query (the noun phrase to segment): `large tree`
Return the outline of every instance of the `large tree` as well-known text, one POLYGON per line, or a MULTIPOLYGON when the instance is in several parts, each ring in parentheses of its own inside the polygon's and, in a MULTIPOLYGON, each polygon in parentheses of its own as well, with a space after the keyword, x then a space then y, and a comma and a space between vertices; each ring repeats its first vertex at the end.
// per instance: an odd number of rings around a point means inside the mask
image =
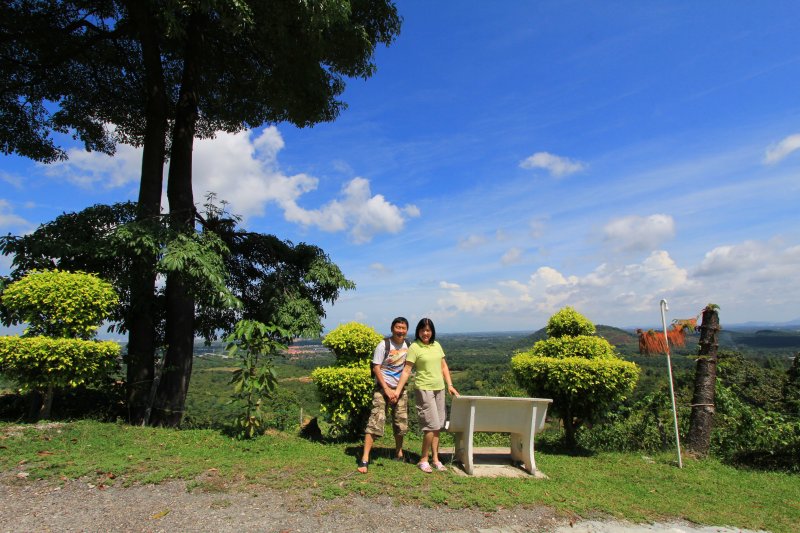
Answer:
MULTIPOLYGON (((325 315, 324 304, 335 301, 342 290, 353 289, 354 285, 319 247, 306 244, 294 244, 271 235, 248 232, 238 226, 238 219, 209 202, 198 216, 204 228, 188 238, 169 229, 166 217, 162 219, 153 253, 159 259, 156 269, 161 275, 177 269, 183 271, 198 299, 198 305, 192 311, 194 335, 213 341, 223 332, 232 331, 239 320, 245 319, 274 324, 294 336, 319 334, 322 330, 321 320, 325 315), (228 292, 228 298, 215 297, 222 292, 228 292), (239 305, 230 306, 230 298, 235 298, 239 305)), ((135 219, 135 203, 96 205, 77 213, 64 214, 27 235, 0 237, 0 253, 14 256, 12 278, 18 279, 35 269, 81 270, 96 273, 111 281, 120 295, 120 305, 112 314, 113 319, 123 324, 129 314, 131 278, 135 277, 137 240, 142 234, 135 219)), ((165 324, 165 297, 162 289, 155 300, 153 320, 158 344, 163 344, 165 324)), ((11 323, 12 316, 3 314, 3 322, 11 323)))
MULTIPOLYGON (((345 105, 339 98, 345 86, 344 77, 369 77, 375 70, 373 59, 376 45, 392 43, 401 23, 391 0, 321 0, 306 2, 291 0, 190 0, 135 1, 91 0, 80 1, 20 0, 8 4, 7 21, 2 23, 3 55, 10 58, 3 71, 31 75, 30 85, 43 88, 34 94, 23 94, 26 83, 4 85, 2 97, 13 104, 25 101, 38 105, 35 112, 22 115, 37 133, 89 124, 84 141, 102 139, 97 124, 114 123, 116 139, 144 146, 138 218, 141 222, 154 218, 160 207, 156 201, 161 190, 163 159, 168 152, 170 161, 167 191, 173 231, 191 233, 195 222, 191 157, 194 137, 211 136, 215 130, 236 131, 270 122, 288 121, 302 127, 334 119, 345 105), (72 45, 56 54, 42 52, 43 44, 26 32, 15 32, 15 23, 36 12, 38 32, 51 34, 72 45), (72 103, 77 113, 51 117, 44 102, 72 103), (42 55, 59 67, 42 77, 42 55), (101 74, 96 80, 84 79, 91 71, 101 74), (70 84, 58 83, 69 76, 70 84), (106 98, 113 91, 117 98, 106 98)), ((194 297, 182 272, 168 274, 166 293, 167 371, 159 386, 158 406, 153 423, 173 426, 179 422, 191 370, 194 297)), ((128 375, 136 421, 141 415, 141 396, 150 384, 155 343, 152 311, 155 277, 154 258, 142 252, 131 293, 128 375)), ((4 144, 5 151, 27 154, 16 145, 4 144)), ((49 141, 44 135, 32 141, 49 141)))

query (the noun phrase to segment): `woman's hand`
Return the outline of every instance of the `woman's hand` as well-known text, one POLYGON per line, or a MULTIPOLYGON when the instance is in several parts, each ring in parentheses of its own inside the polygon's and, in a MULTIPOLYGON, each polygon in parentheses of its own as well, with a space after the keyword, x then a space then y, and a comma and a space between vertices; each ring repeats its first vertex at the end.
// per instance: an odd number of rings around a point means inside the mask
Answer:
POLYGON ((456 396, 460 396, 460 395, 457 390, 456 390, 452 384, 448 385, 448 391, 451 395, 456 396))

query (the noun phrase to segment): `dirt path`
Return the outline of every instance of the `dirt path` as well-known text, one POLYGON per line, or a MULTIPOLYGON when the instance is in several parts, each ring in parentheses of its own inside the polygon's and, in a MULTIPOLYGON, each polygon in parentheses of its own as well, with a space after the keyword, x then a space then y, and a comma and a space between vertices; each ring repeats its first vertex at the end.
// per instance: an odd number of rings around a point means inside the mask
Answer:
POLYGON ((675 533, 744 531, 724 528, 696 528, 686 524, 636 525, 605 521, 570 522, 569 517, 559 516, 550 508, 537 506, 487 513, 476 510, 433 509, 415 506, 393 504, 390 498, 369 499, 358 497, 325 500, 265 489, 254 492, 228 492, 220 493, 188 492, 184 482, 171 482, 154 485, 100 488, 82 481, 68 481, 64 486, 4 476, 0 482, 0 531, 19 532, 41 531, 218 532, 324 532, 397 531, 480 532, 485 533, 555 531, 561 533, 633 533, 657 531, 675 533))

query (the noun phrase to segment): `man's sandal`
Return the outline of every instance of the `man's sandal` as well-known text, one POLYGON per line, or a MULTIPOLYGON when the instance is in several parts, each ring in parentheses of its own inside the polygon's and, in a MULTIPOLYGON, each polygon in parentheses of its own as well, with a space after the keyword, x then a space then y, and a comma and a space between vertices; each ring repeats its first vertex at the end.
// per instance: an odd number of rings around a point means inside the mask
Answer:
POLYGON ((431 466, 428 462, 420 462, 422 463, 418 463, 418 466, 423 472, 428 473, 432 473, 432 469, 431 466))
POLYGON ((358 461, 358 472, 364 474, 368 472, 369 461, 358 461))
POLYGON ((433 467, 437 469, 439 471, 447 471, 447 467, 442 463, 438 461, 432 463, 433 467))

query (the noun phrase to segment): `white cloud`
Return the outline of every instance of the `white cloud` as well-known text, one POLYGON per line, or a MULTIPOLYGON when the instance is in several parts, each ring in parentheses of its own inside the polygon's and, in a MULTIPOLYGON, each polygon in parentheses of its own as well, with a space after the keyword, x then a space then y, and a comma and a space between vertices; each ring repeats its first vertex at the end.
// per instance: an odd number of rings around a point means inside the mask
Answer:
POLYGON ((665 241, 675 237, 675 225, 672 216, 661 214, 655 214, 645 217, 634 215, 615 219, 606 224, 604 228, 605 240, 610 243, 614 249, 626 251, 644 251, 656 249, 665 241))
MULTIPOLYGON (((346 231, 355 243, 369 242, 378 233, 397 233, 402 230, 407 219, 420 216, 420 210, 414 205, 396 206, 380 194, 372 195, 369 180, 356 177, 344 185, 339 197, 316 209, 308 209, 300 205, 302 195, 318 189, 318 179, 304 173, 285 175, 278 162, 278 154, 286 145, 277 127, 264 128, 254 139, 252 130, 234 134, 218 133, 214 139, 195 140, 193 158, 193 190, 196 202, 201 202, 208 192, 215 192, 219 199, 228 202, 231 212, 247 218, 265 215, 268 206, 273 205, 282 209, 285 220, 306 226, 313 226, 328 232, 346 231)), ((77 150, 69 150, 69 160, 46 166, 45 171, 48 175, 61 177, 86 188, 101 186, 112 188, 138 182, 140 178, 141 150, 120 144, 114 157, 77 150)))
POLYGON ((4 199, 0 199, 0 231, 5 232, 9 232, 13 229, 15 233, 28 233, 34 229, 34 224, 15 213, 10 202, 4 199))
POLYGON ((64 161, 60 161, 42 166, 46 175, 66 180, 85 189, 91 189, 100 186, 108 189, 122 187, 132 183, 139 183, 141 175, 141 148, 137 148, 127 145, 118 145, 115 155, 111 156, 98 152, 88 152, 82 149, 74 148, 67 151, 68 159, 64 161))
POLYGON ((713 276, 728 273, 752 270, 762 264, 762 260, 769 252, 768 248, 764 242, 746 241, 738 245, 726 245, 717 247, 706 253, 704 258, 696 270, 694 275, 701 276, 713 276))
POLYGON ((791 282, 800 270, 800 245, 786 247, 780 239, 774 239, 767 241, 756 241, 750 240, 737 244, 717 247, 707 253, 698 267, 694 271, 692 275, 709 283, 715 283, 719 280, 737 279, 737 286, 746 290, 767 285, 780 285, 787 294, 794 292, 796 284, 791 282))
POLYGON ((547 170, 551 176, 558 177, 562 177, 584 170, 586 167, 584 163, 545 152, 537 152, 524 160, 520 163, 520 167, 525 169, 540 168, 547 170))
POLYGON ((472 234, 465 238, 460 239, 458 243, 458 247, 463 250, 467 250, 486 244, 487 240, 484 236, 472 234))
POLYGON ((455 290, 460 289, 460 285, 454 283, 450 283, 445 281, 441 281, 439 284, 440 288, 448 290, 455 290))
POLYGON ((779 162, 792 153, 800 149, 800 133, 797 134, 789 135, 776 144, 768 148, 765 153, 764 164, 771 165, 779 162))
POLYGON ((23 186, 22 182, 22 178, 18 175, 11 174, 4 171, 0 171, 0 180, 4 181, 8 183, 18 189, 21 189, 23 186))
POLYGON ((306 174, 284 175, 278 164, 277 155, 284 146, 283 139, 276 127, 265 128, 256 139, 251 141, 251 132, 233 134, 220 134, 215 140, 199 141, 195 160, 195 191, 202 190, 219 191, 221 198, 230 202, 232 211, 247 217, 263 215, 268 204, 273 203, 282 209, 286 220, 305 226, 313 226, 328 232, 347 231, 355 243, 367 243, 378 233, 398 233, 403 229, 406 219, 420 216, 420 210, 414 205, 399 207, 393 204, 382 195, 371 193, 369 180, 357 177, 344 184, 338 197, 316 209, 308 209, 300 205, 299 200, 303 194, 316 190, 319 180, 306 174))
POLYGON ((512 264, 517 263, 522 260, 523 250, 517 247, 513 247, 506 252, 501 258, 501 263, 504 265, 508 265, 512 264))
POLYGON ((625 312, 646 310, 664 294, 692 289, 696 285, 689 279, 686 269, 679 268, 665 251, 657 251, 652 253, 641 262, 613 267, 603 263, 583 276, 567 275, 549 266, 539 267, 526 281, 508 280, 498 283, 496 287, 468 290, 460 287, 450 292, 447 298, 440 298, 439 303, 452 311, 466 313, 492 312, 499 314, 540 316, 543 322, 551 314, 567 304, 584 309, 589 313, 598 316, 607 314, 605 306, 626 305, 625 312))
POLYGON ((387 274, 391 273, 391 269, 390 269, 384 264, 379 262, 375 262, 370 265, 370 270, 378 274, 387 274))

